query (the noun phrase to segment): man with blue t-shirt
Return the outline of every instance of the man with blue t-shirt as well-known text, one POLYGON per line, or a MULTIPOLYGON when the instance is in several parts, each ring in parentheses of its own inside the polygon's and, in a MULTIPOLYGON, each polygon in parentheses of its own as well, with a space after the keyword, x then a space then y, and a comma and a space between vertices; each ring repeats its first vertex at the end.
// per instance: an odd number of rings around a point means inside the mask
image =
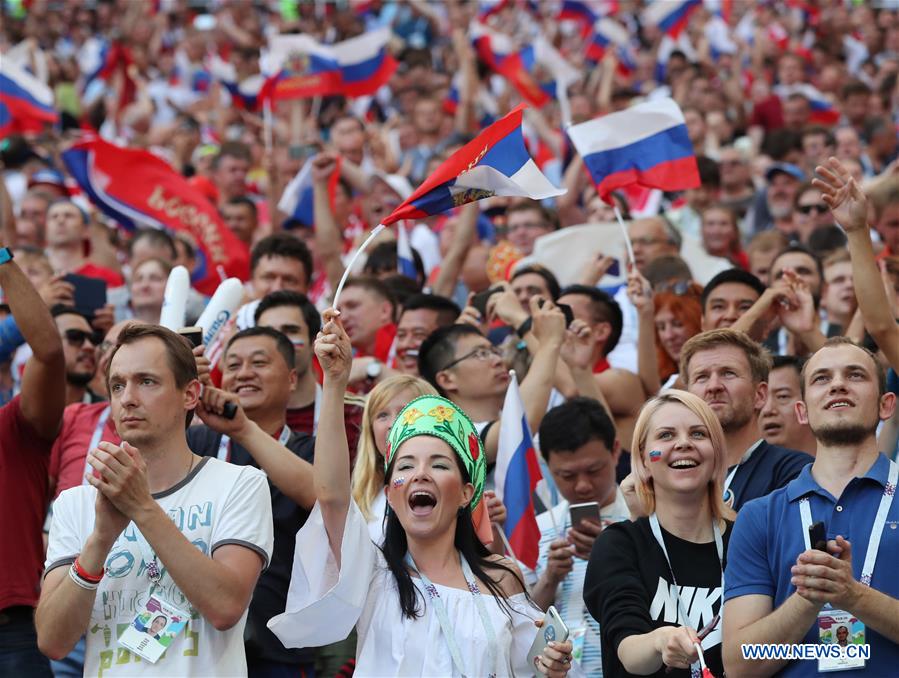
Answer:
POLYGON ((800 420, 809 424, 817 440, 816 461, 785 487, 745 505, 738 516, 728 549, 724 599, 724 664, 729 675, 761 675, 810 676, 822 671, 839 670, 841 678, 858 675, 893 676, 899 661, 899 582, 894 573, 899 553, 899 504, 893 502, 899 467, 877 451, 876 430, 879 422, 893 415, 897 396, 886 391, 884 370, 871 353, 845 338, 832 338, 809 359, 802 372, 803 400, 795 407, 800 420), (764 643, 813 644, 812 650, 829 650, 822 659, 784 660, 746 660, 743 653, 747 645, 764 643), (839 647, 842 626, 847 627, 847 649, 868 645, 871 653, 867 661, 839 647), (816 548, 810 537, 823 528, 823 542, 816 548))

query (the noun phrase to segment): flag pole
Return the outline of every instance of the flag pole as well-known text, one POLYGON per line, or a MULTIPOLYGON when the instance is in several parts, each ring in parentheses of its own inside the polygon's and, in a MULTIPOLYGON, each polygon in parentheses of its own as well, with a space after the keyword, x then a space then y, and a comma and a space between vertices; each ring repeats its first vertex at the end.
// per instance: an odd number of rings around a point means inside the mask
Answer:
POLYGON ((339 296, 360 254, 367 249, 367 248, 377 235, 381 233, 386 227, 384 224, 378 224, 362 244, 353 255, 348 263, 336 289, 332 303, 332 307, 336 309, 338 305, 339 296))
POLYGON ((613 206, 615 215, 623 235, 629 260, 632 265, 635 265, 635 259, 631 241, 628 234, 627 229, 622 217, 621 213, 617 204, 613 202, 613 206))
POLYGON ((508 540, 503 530, 500 526, 495 523, 491 522, 491 525, 495 528, 497 533, 499 534, 502 541, 506 550, 513 560, 518 561, 517 557, 508 540))

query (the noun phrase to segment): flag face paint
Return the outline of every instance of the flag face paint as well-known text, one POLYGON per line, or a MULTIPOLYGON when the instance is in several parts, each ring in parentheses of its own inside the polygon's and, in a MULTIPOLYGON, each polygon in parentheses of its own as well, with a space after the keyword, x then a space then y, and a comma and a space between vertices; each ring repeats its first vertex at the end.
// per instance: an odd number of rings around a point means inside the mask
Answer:
POLYGON ((398 477, 393 480, 392 483, 393 488, 395 489, 399 488, 403 486, 405 482, 405 478, 403 477, 398 477))
POLYGON ((651 462, 656 462, 661 460, 662 455, 661 451, 657 450, 654 450, 650 452, 649 457, 651 462))

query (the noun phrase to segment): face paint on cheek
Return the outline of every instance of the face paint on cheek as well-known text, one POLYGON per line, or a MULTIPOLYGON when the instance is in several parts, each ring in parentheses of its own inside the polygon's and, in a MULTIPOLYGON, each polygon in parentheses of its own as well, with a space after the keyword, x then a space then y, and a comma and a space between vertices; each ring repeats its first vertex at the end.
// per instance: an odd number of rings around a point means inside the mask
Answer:
POLYGON ((649 458, 651 462, 656 462, 661 460, 662 453, 658 450, 654 450, 649 453, 649 458))
POLYGON ((397 477, 399 478, 395 478, 392 482, 392 485, 394 489, 399 488, 405 483, 405 478, 403 477, 397 477))

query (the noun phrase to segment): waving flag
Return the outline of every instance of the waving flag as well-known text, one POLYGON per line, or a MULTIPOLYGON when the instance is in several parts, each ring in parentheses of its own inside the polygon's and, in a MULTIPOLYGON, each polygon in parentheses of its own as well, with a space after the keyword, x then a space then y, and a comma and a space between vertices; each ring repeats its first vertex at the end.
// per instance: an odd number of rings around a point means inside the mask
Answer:
POLYGON ((674 99, 662 98, 637 105, 625 110, 570 127, 568 133, 596 184, 598 193, 605 198, 613 190, 632 184, 669 191, 674 191, 700 187, 700 181, 693 146, 688 136, 683 114, 674 99))
POLYGON ((586 37, 590 32, 598 17, 588 3, 583 0, 563 0, 558 14, 556 19, 563 20, 569 20, 575 22, 580 28, 582 37, 586 37))
POLYGON ((626 28, 614 20, 607 18, 600 18, 593 26, 593 32, 587 45, 586 54, 586 59, 593 64, 600 62, 610 47, 624 47, 629 43, 630 36, 626 28))
POLYGON ((654 25, 673 38, 677 38, 686 26, 691 14, 702 5, 702 0, 655 0, 642 12, 642 21, 647 24, 654 25))
POLYGON ((37 132, 42 130, 45 124, 55 123, 59 117, 53 106, 54 97, 51 89, 20 66, 8 59, 2 58, 0 62, 0 129, 4 135, 15 132, 37 132))
POLYGON ((402 275, 413 279, 417 279, 417 270, 415 266, 412 249, 406 229, 402 224, 397 224, 397 272, 402 275))
POLYGON ((564 194, 566 189, 556 189, 540 171, 526 149, 521 128, 524 106, 520 105, 488 128, 445 161, 419 188, 381 223, 388 225, 404 218, 420 218, 441 213, 454 207, 495 195, 529 197, 535 199, 543 199, 564 194))
POLYGON ((271 40, 269 52, 265 60, 265 71, 271 74, 263 87, 263 96, 278 99, 287 99, 336 94, 355 97, 373 93, 388 81, 396 69, 397 63, 386 47, 391 37, 390 28, 382 28, 333 45, 322 45, 307 35, 278 35, 271 40))
POLYGON ((783 101, 793 94, 800 94, 809 102, 810 110, 810 122, 823 125, 834 125, 839 122, 840 113, 826 97, 816 88, 812 84, 802 83, 797 85, 787 86, 779 85, 774 88, 774 92, 783 101))
MULTIPOLYGON (((314 200, 312 174, 312 163, 316 156, 308 158, 296 176, 287 185, 278 204, 278 209, 286 215, 288 219, 293 219, 308 227, 314 227, 314 200)), ((334 171, 328 181, 328 196, 333 210, 337 186, 340 176, 340 157, 338 156, 334 171)))
POLYGON ((62 154, 63 161, 81 188, 98 208, 128 229, 147 226, 188 233, 198 245, 199 264, 195 286, 201 293, 212 294, 221 282, 219 267, 228 275, 245 280, 249 277, 249 254, 247 248, 223 223, 215 207, 162 159, 146 151, 115 146, 94 135, 76 143, 62 154))
POLYGON ((507 510, 507 518, 504 525, 504 531, 517 559, 530 568, 535 570, 539 552, 540 531, 537 525, 534 506, 533 494, 542 475, 520 394, 517 379, 513 373, 508 387, 502 411, 495 474, 497 496, 502 500, 507 510))
POLYGON ((233 64, 225 61, 216 55, 210 61, 208 72, 212 78, 217 79, 230 95, 233 105, 240 110, 257 111, 261 108, 261 101, 260 93, 265 81, 264 77, 260 74, 253 75, 241 81, 238 80, 236 69, 233 64))

